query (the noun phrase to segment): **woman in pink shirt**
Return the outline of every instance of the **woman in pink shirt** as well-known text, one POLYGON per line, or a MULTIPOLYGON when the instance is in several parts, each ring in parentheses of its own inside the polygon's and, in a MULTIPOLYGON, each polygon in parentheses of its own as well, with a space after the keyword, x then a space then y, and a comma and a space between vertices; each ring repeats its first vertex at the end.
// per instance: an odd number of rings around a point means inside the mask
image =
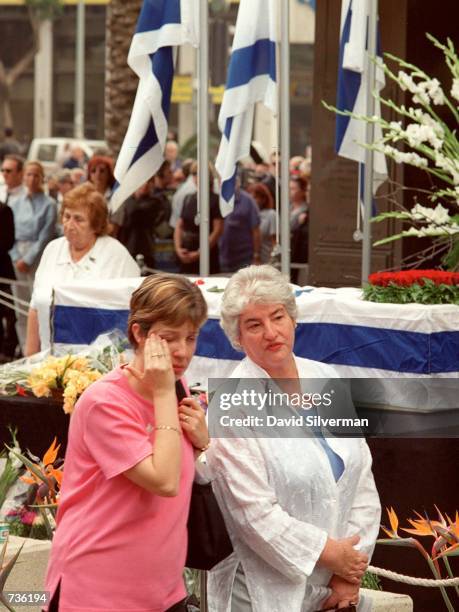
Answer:
POLYGON ((198 333, 207 316, 207 307, 200 289, 183 277, 160 274, 147 277, 131 297, 128 332, 136 354, 129 365, 116 369, 92 385, 79 400, 71 420, 57 525, 46 580, 46 589, 53 597, 47 610, 65 612, 160 612, 186 609, 180 604, 186 595, 182 577, 187 545, 186 525, 193 478, 195 457, 208 447, 209 441, 204 412, 196 401, 187 397, 178 404, 176 389, 194 353, 198 333))

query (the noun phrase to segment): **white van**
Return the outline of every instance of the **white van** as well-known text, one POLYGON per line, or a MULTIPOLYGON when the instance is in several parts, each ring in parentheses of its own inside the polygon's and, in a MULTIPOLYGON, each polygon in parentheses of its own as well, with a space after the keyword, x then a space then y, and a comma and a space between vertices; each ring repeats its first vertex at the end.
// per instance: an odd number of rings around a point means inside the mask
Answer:
POLYGON ((84 152, 87 159, 93 156, 95 152, 103 152, 107 155, 107 144, 101 140, 81 140, 69 138, 57 138, 36 138, 32 140, 27 156, 27 160, 35 160, 40 162, 44 167, 47 175, 51 174, 57 171, 62 167, 62 163, 65 159, 70 147, 77 144, 84 152))

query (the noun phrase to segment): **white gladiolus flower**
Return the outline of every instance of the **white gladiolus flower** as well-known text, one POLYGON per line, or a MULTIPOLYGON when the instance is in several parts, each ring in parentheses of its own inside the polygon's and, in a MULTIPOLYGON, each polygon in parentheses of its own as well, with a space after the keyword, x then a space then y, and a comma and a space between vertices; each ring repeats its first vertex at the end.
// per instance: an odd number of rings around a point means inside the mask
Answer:
POLYGON ((410 212, 412 216, 413 220, 427 220, 436 226, 442 225, 449 224, 451 220, 449 214, 448 210, 439 204, 434 208, 430 208, 417 204, 412 208, 410 212))
POLYGON ((418 147, 425 142, 429 142, 434 149, 440 149, 444 142, 438 138, 433 128, 427 125, 411 124, 406 127, 405 135, 411 147, 418 147))
POLYGON ((428 106, 430 102, 430 100, 429 96, 424 90, 420 89, 419 89, 416 94, 413 95, 413 101, 420 104, 425 104, 423 105, 428 106))
POLYGON ((447 157, 440 152, 436 152, 435 159, 435 165, 450 174, 453 179, 455 185, 459 185, 459 160, 454 160, 447 157))
MULTIPOLYGON (((386 72, 395 81, 402 91, 409 91, 411 101, 407 108, 404 104, 398 104, 396 99, 382 99, 394 112, 397 120, 387 121, 376 116, 359 117, 367 122, 380 124, 384 136, 369 145, 373 150, 381 152, 399 164, 406 164, 424 169, 435 177, 445 181, 434 185, 427 201, 429 206, 416 205, 411 210, 400 217, 414 226, 390 237, 396 239, 406 236, 425 237, 431 238, 433 251, 443 240, 448 248, 445 238, 454 236, 454 240, 450 240, 448 258, 452 253, 451 249, 456 247, 459 234, 459 222, 453 221, 453 217, 458 214, 459 204, 459 132, 449 125, 449 119, 437 116, 436 105, 447 105, 449 110, 456 117, 455 105, 459 111, 459 64, 457 52, 452 48, 450 40, 446 46, 434 40, 435 45, 443 50, 452 81, 451 89, 446 90, 447 80, 443 84, 436 78, 432 78, 414 66, 399 70, 396 77, 388 66, 386 72), (399 143, 405 144, 408 151, 399 151, 399 143), (438 202, 445 202, 445 207, 438 202)), ((381 213, 380 218, 390 218, 392 213, 381 213)), ((404 62, 398 58, 393 58, 399 62, 399 67, 404 68, 404 62)), ((456 261, 454 253, 451 266, 456 261)))
POLYGON ((390 128, 392 132, 396 133, 400 133, 402 130, 402 122, 400 121, 391 121, 389 125, 390 128))
POLYGON ((405 231, 404 234, 405 236, 428 237, 432 237, 449 235, 453 235, 459 232, 459 226, 449 225, 440 227, 433 225, 429 225, 421 228, 416 228, 412 227, 405 231))
POLYGON ((413 93, 417 93, 417 87, 412 77, 405 72, 401 70, 398 73, 398 79, 400 86, 403 91, 407 90, 413 93))
POLYGON ((443 91, 440 82, 435 78, 424 82, 422 85, 426 90, 432 101, 436 105, 442 105, 445 103, 445 99, 443 91))
POLYGON ((422 168, 428 167, 428 163, 427 159, 423 158, 416 153, 412 152, 405 153, 397 150, 393 147, 387 145, 383 147, 383 152, 387 155, 391 157, 398 163, 407 163, 414 166, 422 168))
POLYGON ((451 91, 451 96, 454 98, 459 102, 459 78, 454 78, 453 81, 453 83, 451 91))

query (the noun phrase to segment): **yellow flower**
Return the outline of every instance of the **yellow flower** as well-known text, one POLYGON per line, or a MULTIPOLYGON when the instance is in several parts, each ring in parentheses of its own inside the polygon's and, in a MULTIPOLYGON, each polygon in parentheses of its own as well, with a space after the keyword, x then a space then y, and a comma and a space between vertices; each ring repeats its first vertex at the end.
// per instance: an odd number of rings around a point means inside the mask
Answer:
POLYGON ((72 413, 75 402, 87 387, 103 375, 98 371, 91 369, 89 360, 85 357, 76 357, 69 355, 60 358, 48 357, 41 366, 33 369, 28 379, 28 383, 34 394, 39 397, 49 396, 52 389, 63 388, 64 404, 64 410, 68 413, 72 413))
POLYGON ((38 381, 37 382, 32 385, 31 384, 32 391, 36 397, 46 397, 50 396, 51 392, 49 387, 46 383, 38 381))

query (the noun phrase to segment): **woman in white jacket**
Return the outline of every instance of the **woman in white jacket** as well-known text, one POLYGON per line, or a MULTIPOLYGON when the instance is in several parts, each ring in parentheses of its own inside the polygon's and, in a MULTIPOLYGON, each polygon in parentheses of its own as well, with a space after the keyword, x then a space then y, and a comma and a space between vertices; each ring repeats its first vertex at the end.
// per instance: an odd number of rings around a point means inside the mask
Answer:
MULTIPOLYGON (((358 604, 358 612, 371 610, 371 604, 359 595, 360 582, 373 550, 379 528, 380 505, 371 470, 371 455, 364 439, 324 438, 321 433, 298 438, 272 437, 251 437, 236 433, 231 437, 216 437, 207 458, 214 476, 213 486, 234 546, 234 553, 210 571, 208 587, 209 611, 215 612, 312 612, 323 609, 339 609, 358 604)), ((221 315, 222 326, 233 345, 248 355, 232 373, 232 378, 257 379, 255 387, 270 378, 292 397, 293 393, 301 391, 301 379, 337 378, 337 373, 330 366, 297 357, 293 354, 296 312, 295 297, 286 279, 275 269, 267 265, 244 268, 231 277, 223 296, 221 315)))

